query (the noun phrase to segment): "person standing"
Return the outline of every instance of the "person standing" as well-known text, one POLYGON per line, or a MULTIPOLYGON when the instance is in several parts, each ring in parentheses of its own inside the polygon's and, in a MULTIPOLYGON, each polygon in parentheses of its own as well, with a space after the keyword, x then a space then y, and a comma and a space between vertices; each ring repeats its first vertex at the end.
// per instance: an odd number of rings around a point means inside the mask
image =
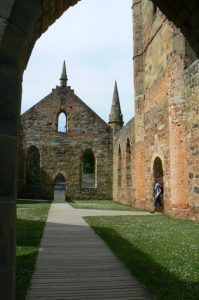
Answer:
POLYGON ((154 213, 156 208, 159 206, 162 206, 161 200, 161 196, 162 190, 160 183, 158 181, 155 183, 154 190, 154 207, 152 212, 150 213, 154 213))

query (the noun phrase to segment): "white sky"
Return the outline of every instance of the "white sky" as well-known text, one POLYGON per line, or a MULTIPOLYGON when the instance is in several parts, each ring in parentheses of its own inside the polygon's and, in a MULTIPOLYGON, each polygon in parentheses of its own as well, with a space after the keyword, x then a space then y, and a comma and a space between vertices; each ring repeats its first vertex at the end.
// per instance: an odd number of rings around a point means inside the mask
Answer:
POLYGON ((22 101, 22 113, 50 93, 59 83, 63 62, 65 59, 67 69, 68 79, 68 83, 75 91, 75 93, 101 117, 107 122, 110 111, 115 78, 117 80, 121 106, 125 123, 133 116, 134 112, 133 85, 133 69, 132 56, 133 58, 132 16, 131 12, 132 0, 81 0, 77 5, 67 10, 63 16, 55 22, 41 38, 37 42, 34 48, 26 70, 24 74, 22 101))

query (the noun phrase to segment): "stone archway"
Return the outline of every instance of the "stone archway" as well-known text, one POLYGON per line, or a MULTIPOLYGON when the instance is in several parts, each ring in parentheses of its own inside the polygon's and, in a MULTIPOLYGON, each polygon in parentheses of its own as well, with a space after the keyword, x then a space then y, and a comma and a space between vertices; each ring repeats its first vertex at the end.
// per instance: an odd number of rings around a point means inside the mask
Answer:
POLYGON ((41 0, 29 1, 23 0, 19 1, 15 0, 3 0, 1 4, 0 33, 0 134, 0 226, 1 230, 0 235, 0 257, 2 258, 0 262, 0 298, 7 300, 11 300, 15 299, 15 253, 16 207, 17 165, 17 155, 19 124, 21 100, 22 81, 23 73, 29 59, 32 50, 36 41, 42 33, 46 31, 51 24, 62 15, 62 13, 70 7, 78 2, 78 0, 49 0, 51 1, 41 0))

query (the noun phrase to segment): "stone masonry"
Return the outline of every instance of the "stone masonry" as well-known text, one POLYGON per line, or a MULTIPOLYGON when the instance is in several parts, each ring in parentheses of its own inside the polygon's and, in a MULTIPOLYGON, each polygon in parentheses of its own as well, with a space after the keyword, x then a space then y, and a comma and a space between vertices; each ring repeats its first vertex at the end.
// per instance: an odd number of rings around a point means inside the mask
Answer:
POLYGON ((28 191, 32 194, 33 190, 26 184, 24 174, 26 167, 27 151, 33 144, 39 151, 41 159, 41 178, 38 197, 44 196, 51 199, 57 174, 62 174, 66 181, 68 195, 73 198, 103 199, 107 198, 129 204, 142 209, 151 210, 153 205, 153 190, 154 180, 158 177, 163 187, 163 202, 164 210, 168 215, 198 219, 199 199, 199 176, 198 161, 199 151, 198 147, 199 141, 198 108, 197 98, 198 90, 198 62, 196 54, 179 30, 173 25, 151 1, 147 0, 133 2, 134 46, 135 110, 137 115, 124 126, 117 85, 115 84, 111 112, 109 116, 109 126, 104 122, 82 102, 66 84, 67 76, 63 69, 60 85, 49 95, 23 115, 21 119, 22 124, 21 165, 20 169, 19 194, 26 196, 28 191), (97 184, 94 188, 84 189, 81 185, 81 161, 83 153, 88 149, 92 150, 95 156, 96 166, 95 176, 97 184), (67 133, 58 133, 58 116, 62 111, 66 114, 68 123, 67 128, 67 133))
MULTIPOLYGON (((78 0, 36 0, 32 1, 22 0, 1 0, 0 5, 1 16, 0 21, 0 83, 0 176, 1 180, 0 191, 0 235, 0 280, 0 298, 10 300, 15 298, 15 262, 16 196, 17 185, 18 131, 20 116, 21 90, 23 73, 29 59, 32 50, 36 41, 48 28, 52 24, 71 6, 76 4, 78 0)), ((147 27, 142 32, 143 18, 150 15, 152 20, 152 11, 155 12, 152 3, 156 4, 168 19, 165 24, 172 26, 168 21, 172 21, 186 37, 198 57, 199 51, 199 39, 198 30, 199 26, 198 7, 198 1, 194 0, 184 1, 178 0, 174 1, 166 0, 152 0, 151 5, 149 3, 136 0, 133 8, 134 20, 134 28, 135 56, 135 67, 136 105, 135 136, 136 144, 131 144, 131 153, 137 154, 134 163, 134 170, 138 175, 133 180, 135 194, 131 201, 135 203, 135 199, 144 206, 146 190, 145 170, 149 173, 147 166, 145 169, 145 157, 143 117, 142 110, 144 97, 143 80, 143 74, 146 70, 144 64, 144 53, 148 51, 142 46, 147 27)), ((187 209, 182 210, 196 216, 198 204, 198 121, 198 61, 192 61, 191 65, 186 65, 186 56, 182 55, 182 66, 185 61, 186 68, 181 68, 184 84, 184 100, 184 116, 184 126, 185 132, 180 135, 184 140, 182 159, 186 159, 183 167, 185 171, 183 176, 186 182, 185 187, 188 197, 187 209)), ((168 179, 164 184, 169 185, 165 194, 169 204, 171 193, 171 183, 175 174, 171 174, 169 160, 164 167, 164 180, 166 175, 168 179)), ((166 45, 167 37, 164 33, 159 40, 155 54, 157 58, 161 55, 157 51, 161 45, 166 45)), ((170 150, 174 135, 166 144, 169 150, 168 154, 171 159, 173 154, 170 150)), ((151 40, 148 50, 161 32, 161 28, 151 40)), ((183 41, 183 37, 174 33, 174 41, 183 41)), ((172 121, 176 120, 168 115, 170 122, 170 133, 172 129, 172 121)), ((170 58, 170 79, 172 76, 172 58, 170 58)), ((177 52, 173 47, 173 60, 177 52)), ((118 192, 114 184, 114 194, 118 192)), ((163 50, 167 63, 167 54, 163 50)), ((177 187, 182 187, 181 181, 177 187)), ((147 186, 151 192, 151 186, 147 186)), ((154 24, 158 24, 157 19, 154 24)), ((168 113, 168 109, 163 112, 168 113)), ((150 63, 146 65, 150 67, 150 63)))
POLYGON ((138 208, 150 210, 153 205, 153 190, 154 178, 157 173, 155 162, 158 158, 161 163, 163 176, 161 177, 164 192, 163 197, 164 209, 167 214, 178 217, 190 218, 199 221, 199 122, 198 97, 199 63, 196 55, 178 29, 148 0, 133 2, 134 46, 135 110, 137 115, 115 135, 113 150, 113 200, 129 203, 138 208), (132 182, 130 190, 126 183, 127 163, 126 146, 128 137, 131 141, 131 174, 132 182), (120 187, 118 184, 120 175, 122 178, 120 187), (119 146, 122 152, 119 153, 119 146))
POLYGON ((60 81, 60 85, 53 89, 51 93, 22 115, 21 120, 21 136, 22 140, 21 145, 21 151, 19 185, 18 197, 45 198, 52 199, 54 190, 56 176, 60 174, 65 178, 67 189, 67 197, 75 199, 112 199, 112 129, 79 98, 75 95, 74 91, 67 84, 66 72, 64 67, 60 81), (34 186, 28 185, 26 181, 26 172, 28 151, 32 145, 39 151, 40 159, 40 179, 38 184, 34 186), (95 185, 89 188, 82 186, 82 158, 85 151, 92 151, 95 159, 95 185), (60 113, 64 113, 66 117, 67 128, 66 132, 58 132, 58 120, 60 113))

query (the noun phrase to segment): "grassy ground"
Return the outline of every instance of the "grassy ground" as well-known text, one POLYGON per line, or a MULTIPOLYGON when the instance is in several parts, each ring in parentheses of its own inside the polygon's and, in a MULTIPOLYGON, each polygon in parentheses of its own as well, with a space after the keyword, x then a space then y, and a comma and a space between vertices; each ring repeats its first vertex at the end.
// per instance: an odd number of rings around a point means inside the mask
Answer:
POLYGON ((70 204, 75 208, 85 209, 89 209, 106 210, 115 210, 126 211, 130 211, 135 210, 135 209, 128 205, 124 205, 110 200, 73 200, 70 204))
POLYGON ((48 201, 42 201, 17 200, 17 237, 16 260, 16 300, 25 300, 26 293, 28 288, 38 252, 38 249, 42 235, 45 222, 50 204, 48 201))
POLYGON ((199 300, 199 223, 194 222, 170 219, 164 216, 120 216, 118 217, 87 217, 86 220, 92 227, 105 241, 118 257, 122 259, 131 272, 159 299, 164 300, 199 300))

